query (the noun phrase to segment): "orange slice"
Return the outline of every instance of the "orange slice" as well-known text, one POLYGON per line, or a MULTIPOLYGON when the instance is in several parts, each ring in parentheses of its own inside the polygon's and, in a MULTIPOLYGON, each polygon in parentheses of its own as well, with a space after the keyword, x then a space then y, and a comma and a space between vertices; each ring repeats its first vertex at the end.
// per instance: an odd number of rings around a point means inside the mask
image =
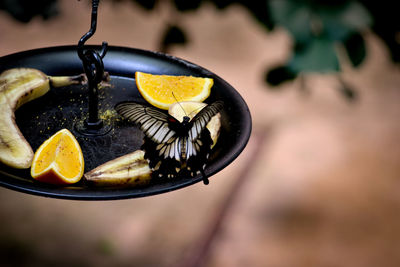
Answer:
POLYGON ((156 75, 140 72, 136 72, 135 75, 137 88, 143 97, 145 99, 151 104, 161 109, 167 110, 169 106, 178 101, 196 101, 201 102, 205 100, 210 94, 213 83, 213 78, 205 78, 189 76, 156 75))
POLYGON ((84 161, 82 151, 79 144, 71 132, 66 129, 62 129, 45 141, 37 150, 34 155, 31 168, 31 176, 35 179, 44 182, 55 184, 72 184, 77 182, 82 178, 84 170, 84 161))

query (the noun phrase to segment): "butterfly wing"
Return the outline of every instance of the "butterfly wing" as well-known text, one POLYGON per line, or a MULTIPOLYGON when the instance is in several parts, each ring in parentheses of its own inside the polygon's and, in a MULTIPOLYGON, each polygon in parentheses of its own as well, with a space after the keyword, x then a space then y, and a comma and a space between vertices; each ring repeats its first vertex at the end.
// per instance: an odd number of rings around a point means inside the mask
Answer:
MULTIPOLYGON (((220 112, 223 108, 223 101, 217 101, 203 108, 191 121, 191 126, 188 132, 188 138, 189 144, 186 151, 188 158, 192 155, 197 153, 200 149, 204 145, 200 137, 202 133, 206 130, 206 126, 213 116, 220 112)), ((211 147, 212 141, 210 145, 211 147)))
POLYGON ((223 109, 223 102, 221 101, 217 101, 205 107, 191 120, 192 126, 189 131, 190 136, 192 140, 195 140, 200 134, 214 115, 215 115, 223 109))
POLYGON ((180 138, 173 129, 179 127, 180 122, 171 116, 156 109, 133 102, 125 102, 119 104, 115 107, 116 111, 126 119, 139 125, 145 136, 142 148, 145 152, 145 156, 149 161, 149 166, 156 172, 156 176, 175 177, 181 168, 181 151, 180 138))
POLYGON ((205 107, 190 121, 191 125, 185 137, 186 144, 184 148, 184 152, 186 159, 186 169, 190 176, 195 176, 199 171, 202 175, 204 184, 208 184, 208 180, 204 172, 204 169, 210 153, 212 144, 213 143, 209 132, 206 126, 213 116, 220 112, 223 108, 223 101, 217 101, 205 107))
POLYGON ((145 152, 145 157, 149 160, 149 164, 157 176, 163 176, 170 178, 177 176, 181 171, 183 167, 189 176, 194 176, 201 171, 205 183, 207 183, 207 179, 204 174, 204 166, 208 158, 211 149, 212 141, 209 131, 206 128, 207 122, 223 108, 223 104, 220 100, 203 108, 190 122, 188 130, 185 132, 173 130, 182 127, 176 119, 167 114, 150 107, 131 102, 127 102, 116 105, 116 111, 129 120, 138 124, 145 135, 144 142, 142 148, 145 152))
POLYGON ((115 108, 118 113, 130 121, 139 124, 140 128, 146 136, 154 142, 159 144, 167 141, 177 133, 169 127, 169 124, 174 123, 179 123, 173 117, 158 110, 153 108, 136 103, 132 102, 125 102, 117 105, 115 108))

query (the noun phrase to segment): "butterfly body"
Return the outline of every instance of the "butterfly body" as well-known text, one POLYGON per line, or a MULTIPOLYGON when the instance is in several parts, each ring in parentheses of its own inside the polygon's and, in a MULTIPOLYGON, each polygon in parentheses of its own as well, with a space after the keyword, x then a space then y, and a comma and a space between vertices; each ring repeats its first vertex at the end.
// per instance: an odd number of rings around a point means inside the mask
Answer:
POLYGON ((223 102, 217 101, 205 107, 195 116, 191 120, 189 116, 184 116, 182 122, 173 117, 154 108, 131 102, 122 103, 117 105, 116 109, 122 116, 139 125, 145 136, 142 148, 145 152, 145 158, 149 159, 149 164, 153 171, 153 175, 162 178, 173 178, 179 176, 189 176, 193 177, 200 173, 203 177, 203 182, 207 185, 208 181, 204 172, 204 168, 211 150, 212 141, 210 134, 206 126, 210 119, 220 111, 223 107, 223 102))
POLYGON ((182 122, 180 122, 175 118, 171 116, 168 119, 170 129, 171 129, 176 132, 177 135, 185 135, 189 130, 192 125, 192 123, 190 123, 190 117, 186 116, 184 116, 182 122))

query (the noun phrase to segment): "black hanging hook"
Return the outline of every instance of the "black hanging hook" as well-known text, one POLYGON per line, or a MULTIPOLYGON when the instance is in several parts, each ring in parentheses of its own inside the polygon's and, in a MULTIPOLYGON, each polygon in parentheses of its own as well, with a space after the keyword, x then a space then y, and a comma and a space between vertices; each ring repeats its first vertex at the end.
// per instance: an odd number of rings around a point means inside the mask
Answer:
POLYGON ((91 26, 90 30, 81 37, 78 44, 78 57, 82 60, 85 72, 90 69, 90 71, 88 79, 92 78, 98 83, 100 82, 103 76, 104 72, 104 67, 102 59, 105 55, 107 51, 108 46, 107 42, 102 42, 102 49, 100 54, 96 51, 92 49, 84 49, 84 45, 86 41, 92 37, 96 30, 97 26, 97 12, 99 4, 99 0, 93 0, 92 3, 91 26))
POLYGON ((102 81, 104 73, 104 65, 102 59, 105 55, 107 51, 108 47, 107 41, 102 43, 102 48, 99 54, 95 49, 85 49, 84 45, 86 41, 92 37, 96 30, 97 26, 97 13, 99 2, 99 0, 93 0, 92 3, 91 26, 90 30, 82 36, 78 43, 77 53, 82 62, 84 71, 86 75, 88 80, 89 102, 89 116, 87 121, 84 126, 85 129, 81 132, 87 132, 91 135, 95 135, 98 130, 102 128, 103 122, 99 119, 98 110, 98 84, 102 81))

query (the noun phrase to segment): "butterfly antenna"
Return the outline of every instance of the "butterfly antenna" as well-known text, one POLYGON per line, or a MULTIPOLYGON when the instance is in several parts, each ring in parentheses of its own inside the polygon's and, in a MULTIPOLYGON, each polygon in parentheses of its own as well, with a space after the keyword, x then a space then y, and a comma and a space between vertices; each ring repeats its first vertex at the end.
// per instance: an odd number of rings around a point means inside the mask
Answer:
POLYGON ((183 111, 185 115, 185 116, 189 116, 188 115, 180 103, 180 100, 179 102, 175 95, 173 91, 172 90, 172 94, 174 98, 183 111))
POLYGON ((202 109, 205 107, 201 106, 203 107, 199 107, 190 112, 189 115, 194 114, 192 113, 197 113, 197 111, 202 109))

